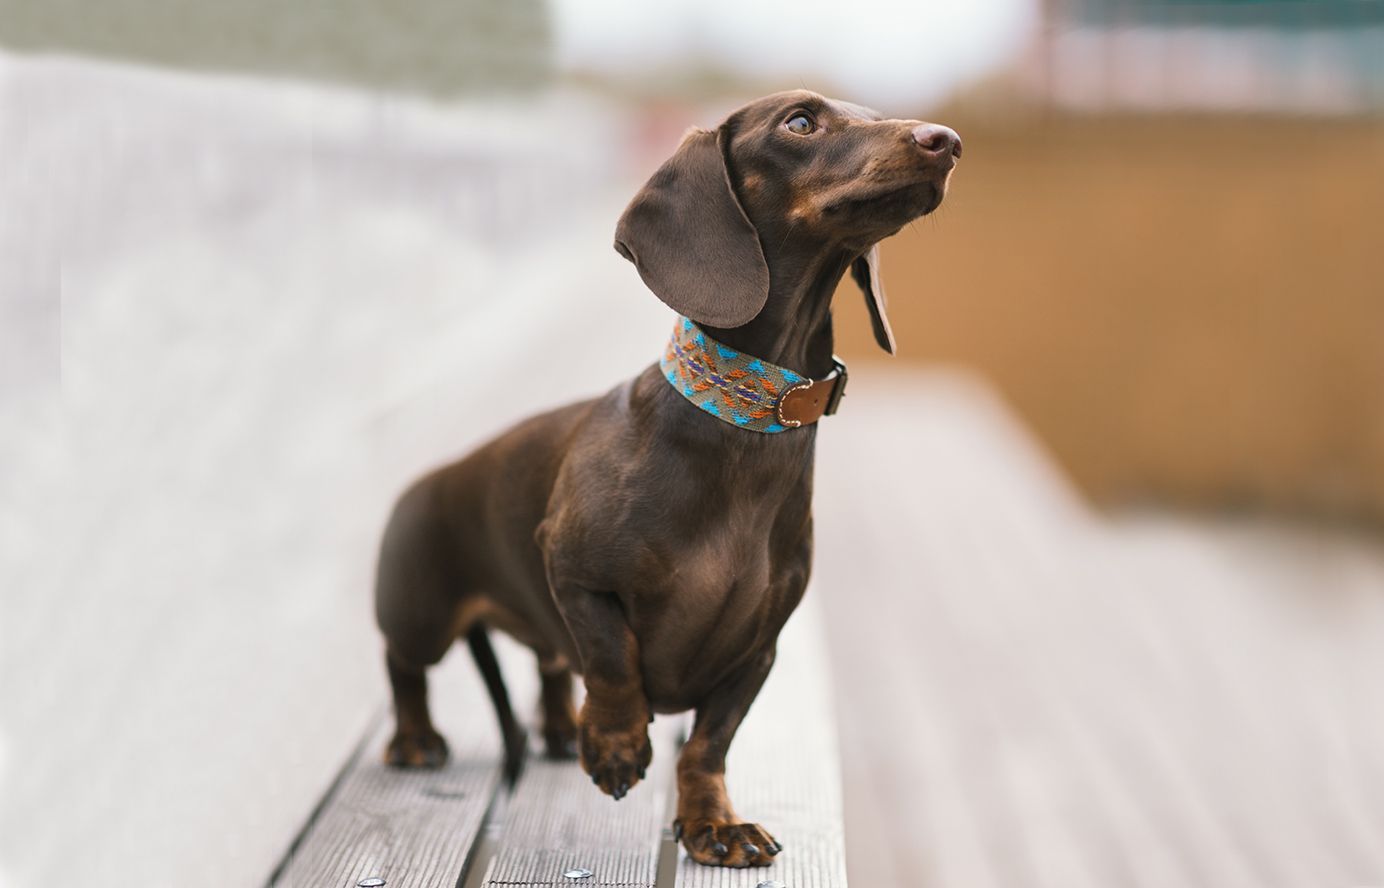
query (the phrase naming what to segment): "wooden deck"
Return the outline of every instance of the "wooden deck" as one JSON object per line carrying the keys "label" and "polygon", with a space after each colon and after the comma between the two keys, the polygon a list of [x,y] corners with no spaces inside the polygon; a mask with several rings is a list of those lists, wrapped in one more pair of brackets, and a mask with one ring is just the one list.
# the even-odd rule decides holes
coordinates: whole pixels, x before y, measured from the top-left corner
{"label": "wooden deck", "polygon": [[[374,549],[390,500],[411,476],[533,410],[599,390],[653,359],[670,319],[609,246],[609,231],[631,184],[548,169],[536,153],[552,115],[518,113],[485,129],[467,112],[219,78],[202,80],[46,59],[0,58],[0,204],[23,209],[21,262],[0,264],[5,377],[0,420],[0,885],[263,885],[356,748],[373,760],[385,683],[368,590]],[[1329,530],[1159,515],[1097,516],[1078,501],[1023,428],[974,380],[857,361],[842,412],[823,424],[818,467],[816,572],[809,596],[822,621],[825,654],[778,665],[769,687],[835,690],[849,878],[859,888],[1363,888],[1384,885],[1384,556],[1379,541]],[[446,729],[459,758],[432,796],[395,782],[397,819],[344,804],[354,797],[388,797],[364,770],[337,785],[345,845],[298,848],[280,883],[331,857],[343,881],[382,864],[449,879],[494,787],[489,708]],[[776,872],[804,880],[795,806],[834,806],[830,783],[795,759],[838,738],[797,728],[815,701],[765,694],[731,757],[737,804],[788,833]],[[573,127],[596,113],[562,114],[573,168],[596,170],[611,146]],[[776,799],[755,782],[789,774],[802,797]],[[723,885],[718,870],[674,870],[684,884]],[[429,854],[397,857],[398,835],[433,841]],[[459,700],[474,677],[463,656],[452,659]],[[744,755],[771,760],[774,773],[740,767]]]}
{"label": "wooden deck", "polygon": [[[534,751],[512,793],[501,785],[498,744],[488,702],[463,653],[446,662],[432,688],[439,728],[453,745],[453,760],[440,772],[406,772],[384,766],[379,757],[392,722],[387,716],[354,753],[269,882],[277,888],[351,888],[364,879],[382,879],[391,888],[449,888],[463,884],[491,888],[753,888],[768,880],[802,888],[846,888],[840,773],[829,676],[822,654],[825,642],[815,606],[798,612],[781,639],[778,664],[738,737],[728,764],[728,782],[739,811],[766,824],[786,848],[772,866],[731,871],[696,865],[676,847],[671,834],[676,752],[690,725],[686,716],[659,716],[651,731],[656,756],[646,779],[618,804],[595,789],[576,763],[547,761]],[[536,704],[530,664],[521,652],[508,647],[507,673],[517,678],[517,699]]]}

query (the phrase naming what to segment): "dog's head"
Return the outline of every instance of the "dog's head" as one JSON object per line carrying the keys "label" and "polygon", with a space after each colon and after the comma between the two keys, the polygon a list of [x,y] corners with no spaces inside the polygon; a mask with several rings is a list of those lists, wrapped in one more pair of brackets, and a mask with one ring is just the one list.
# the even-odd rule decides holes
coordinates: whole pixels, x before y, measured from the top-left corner
{"label": "dog's head", "polygon": [[947,127],[910,120],[884,119],[873,111],[802,90],[766,96],[735,111],[715,130],[693,130],[632,201],[617,225],[615,248],[635,264],[648,287],[669,306],[700,323],[722,328],[743,326],[759,314],[769,294],[769,266],[764,252],[780,243],[853,253],[852,275],[865,293],[877,341],[888,352],[895,350],[879,276],[878,242],[940,205],[961,148],[960,138]]}

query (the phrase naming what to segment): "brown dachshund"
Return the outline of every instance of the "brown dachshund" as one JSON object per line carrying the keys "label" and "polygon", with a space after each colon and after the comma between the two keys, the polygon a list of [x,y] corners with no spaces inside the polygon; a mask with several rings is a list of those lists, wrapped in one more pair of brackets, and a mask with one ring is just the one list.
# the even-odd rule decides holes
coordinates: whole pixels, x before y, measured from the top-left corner
{"label": "brown dachshund", "polygon": [[[811,500],[816,419],[833,409],[844,387],[844,370],[834,361],[831,299],[848,269],[864,291],[878,343],[894,351],[878,274],[878,242],[940,205],[962,144],[951,129],[911,120],[885,119],[864,108],[797,91],[767,96],[736,111],[714,130],[693,130],[633,200],[618,223],[615,243],[656,296],[683,315],[661,361],[600,397],[533,417],[413,485],[398,501],[383,539],[375,606],[384,638],[398,726],[385,760],[402,766],[438,766],[448,753],[428,714],[425,671],[464,635],[485,679],[504,733],[510,776],[516,774],[525,748],[485,632],[503,630],[535,651],[540,662],[544,739],[550,756],[576,756],[599,789],[618,800],[643,777],[653,754],[646,729],[654,713],[696,712],[695,725],[678,761],[677,833],[692,858],[707,865],[767,865],[781,846],[764,828],[737,816],[725,792],[725,759],[733,736],[772,667],[778,634],[804,593],[812,555]],[[587,694],[579,717],[572,703],[572,673],[582,674]]]}

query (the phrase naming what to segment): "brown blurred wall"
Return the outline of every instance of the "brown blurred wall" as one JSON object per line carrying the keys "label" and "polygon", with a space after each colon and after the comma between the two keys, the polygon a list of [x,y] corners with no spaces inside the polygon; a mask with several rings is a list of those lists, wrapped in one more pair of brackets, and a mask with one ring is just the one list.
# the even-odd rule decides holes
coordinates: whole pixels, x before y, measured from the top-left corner
{"label": "brown blurred wall", "polygon": [[[1115,119],[1051,117],[1013,126],[938,115],[964,134],[965,153],[943,210],[907,229],[884,246],[885,278],[902,361],[970,365],[991,379],[1085,490],[1103,503],[1151,497],[1187,504],[1246,504],[1384,517],[1384,126],[1370,121],[1148,117]],[[863,312],[852,305],[838,312],[842,353],[855,357],[873,354]],[[861,297],[843,292],[840,307]]]}

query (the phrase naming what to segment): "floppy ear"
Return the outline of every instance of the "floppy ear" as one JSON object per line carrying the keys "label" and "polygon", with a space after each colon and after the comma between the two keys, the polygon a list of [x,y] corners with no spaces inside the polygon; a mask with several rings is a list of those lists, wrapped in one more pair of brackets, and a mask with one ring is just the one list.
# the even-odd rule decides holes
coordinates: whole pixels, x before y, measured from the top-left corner
{"label": "floppy ear", "polygon": [[870,314],[874,336],[879,346],[891,355],[895,353],[895,340],[886,313],[886,298],[880,274],[879,245],[875,244],[867,252],[852,262],[851,273],[853,278],[864,293],[866,304]]}
{"label": "floppy ear", "polygon": [[693,130],[630,203],[617,224],[614,247],[635,265],[645,283],[659,299],[694,322],[722,328],[739,327],[760,313],[768,297],[769,274],[758,236],[735,195],[725,161],[722,131]]}

